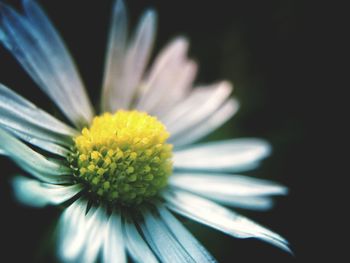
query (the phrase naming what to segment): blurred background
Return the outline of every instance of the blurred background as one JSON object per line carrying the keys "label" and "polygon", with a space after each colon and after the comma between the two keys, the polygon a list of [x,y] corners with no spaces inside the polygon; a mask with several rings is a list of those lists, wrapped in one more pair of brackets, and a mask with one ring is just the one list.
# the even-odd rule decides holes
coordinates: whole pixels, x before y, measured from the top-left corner
{"label": "blurred background", "polygon": [[[177,35],[185,35],[191,41],[190,54],[200,65],[197,83],[209,83],[223,79],[232,81],[235,87],[234,94],[242,104],[239,113],[230,121],[204,140],[213,140],[240,137],[260,137],[269,140],[273,146],[273,153],[259,169],[245,174],[278,181],[290,187],[290,196],[277,198],[273,211],[262,212],[238,211],[243,214],[281,234],[289,240],[296,256],[291,256],[265,243],[255,240],[243,240],[235,239],[184,219],[185,224],[220,262],[301,262],[306,259],[315,259],[316,243],[323,241],[313,236],[317,229],[313,215],[316,211],[315,204],[309,197],[315,193],[317,185],[311,184],[322,167],[316,156],[321,154],[314,149],[317,116],[313,115],[315,105],[311,95],[316,92],[316,87],[303,78],[311,72],[308,58],[304,56],[304,1],[287,0],[245,1],[241,0],[187,1],[125,0],[131,17],[131,24],[135,25],[143,10],[148,7],[154,7],[159,13],[158,35],[153,56],[168,42]],[[100,1],[64,0],[57,1],[41,0],[40,2],[60,32],[75,59],[93,102],[98,102],[104,62],[107,35],[112,4],[111,0]],[[20,172],[12,162],[0,156],[0,199],[1,205],[0,228],[1,254],[11,262],[53,262],[49,236],[61,211],[57,208],[35,209],[22,207],[13,200],[9,180],[13,174]],[[40,91],[7,51],[0,46],[0,82],[15,90],[36,104],[50,112],[57,112],[52,103]],[[7,1],[19,8],[19,1]]]}

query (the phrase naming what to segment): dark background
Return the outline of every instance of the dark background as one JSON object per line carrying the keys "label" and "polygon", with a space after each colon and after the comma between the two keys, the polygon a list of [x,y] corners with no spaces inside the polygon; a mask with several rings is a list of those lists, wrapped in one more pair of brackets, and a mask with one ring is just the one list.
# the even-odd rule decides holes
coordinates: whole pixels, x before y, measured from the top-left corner
{"label": "dark background", "polygon": [[[239,211],[281,234],[289,240],[295,253],[295,258],[261,241],[235,239],[186,220],[187,226],[220,262],[302,262],[321,258],[326,259],[330,247],[324,248],[328,224],[319,223],[327,210],[320,212],[318,194],[325,170],[321,141],[323,128],[319,123],[321,109],[320,96],[323,91],[313,77],[319,62],[313,60],[317,46],[310,48],[314,33],[313,22],[307,23],[306,17],[317,18],[317,9],[310,13],[303,1],[271,1],[223,1],[140,1],[126,1],[133,26],[145,7],[154,7],[159,13],[158,35],[155,48],[156,52],[175,36],[185,34],[191,41],[190,54],[200,65],[197,83],[208,83],[225,78],[235,83],[234,93],[241,103],[241,109],[235,117],[206,140],[247,136],[267,138],[272,144],[274,149],[272,156],[264,162],[260,169],[246,174],[279,181],[291,188],[289,196],[277,199],[275,208],[268,212],[255,212]],[[98,102],[112,1],[54,1],[42,0],[40,2],[58,28],[74,57],[94,103]],[[9,181],[11,175],[19,171],[14,164],[1,157],[0,196],[1,207],[0,226],[1,256],[10,260],[6,262],[51,262],[52,258],[47,239],[60,212],[57,208],[35,209],[22,207],[12,199]],[[58,111],[39,90],[8,52],[0,47],[0,82],[10,87],[50,112]],[[19,1],[8,1],[19,7]]]}

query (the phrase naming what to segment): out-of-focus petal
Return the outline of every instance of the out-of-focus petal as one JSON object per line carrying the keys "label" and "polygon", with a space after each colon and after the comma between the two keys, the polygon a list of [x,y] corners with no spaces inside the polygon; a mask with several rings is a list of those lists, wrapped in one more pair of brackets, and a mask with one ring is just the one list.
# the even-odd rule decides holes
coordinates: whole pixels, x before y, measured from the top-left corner
{"label": "out-of-focus petal", "polygon": [[106,227],[107,223],[107,215],[104,207],[100,207],[96,208],[92,207],[87,214],[85,220],[86,220],[85,229],[85,247],[82,252],[79,256],[79,258],[76,262],[92,263],[96,261],[100,251],[103,243],[103,239],[105,236]]}
{"label": "out-of-focus petal", "polygon": [[160,116],[161,112],[166,110],[163,106],[163,104],[168,106],[166,108],[170,107],[180,99],[181,99],[191,86],[195,76],[196,70],[196,66],[193,62],[189,62],[186,58],[186,53],[189,45],[188,40],[182,37],[178,37],[167,45],[156,58],[148,74],[142,84],[143,88],[140,92],[140,97],[136,106],[138,110],[149,112],[157,116]]}
{"label": "out-of-focus petal", "polygon": [[175,79],[173,88],[168,90],[157,102],[155,106],[149,111],[153,115],[158,116],[161,120],[165,119],[166,114],[170,111],[179,103],[185,99],[190,93],[190,89],[197,74],[198,66],[196,62],[192,60],[186,60],[181,67],[177,73],[173,76]]}
{"label": "out-of-focus petal", "polygon": [[238,111],[239,105],[238,101],[232,98],[226,101],[219,109],[207,118],[200,123],[192,127],[185,132],[181,133],[181,135],[174,137],[170,137],[169,142],[173,143],[175,148],[183,146],[188,145],[197,141],[209,134],[221,126],[231,118]]}
{"label": "out-of-focus petal", "polygon": [[24,0],[23,2],[26,18],[7,6],[1,3],[0,8],[2,34],[0,39],[43,91],[51,98],[62,111],[70,121],[79,127],[89,123],[93,116],[93,111],[86,92],[68,52],[58,34],[49,20],[35,1]]}
{"label": "out-of-focus petal", "polygon": [[232,90],[232,85],[228,82],[224,81],[207,87],[195,88],[189,96],[182,102],[177,105],[168,113],[161,118],[172,136],[174,138],[189,130],[208,118],[209,117],[222,106],[230,94]]}
{"label": "out-of-focus petal", "polygon": [[[112,56],[109,61],[120,59],[120,62],[111,62],[107,64],[105,81],[106,89],[110,89],[106,94],[105,92],[103,100],[106,108],[104,110],[114,112],[119,109],[130,109],[136,94],[138,88],[140,88],[141,81],[151,53],[155,36],[156,26],[156,13],[152,10],[146,11],[141,20],[131,42],[125,50],[125,54],[121,54],[122,48],[125,41],[125,35],[122,28],[122,33],[114,33],[119,27],[123,27],[126,23],[126,11],[123,3],[117,3],[116,11],[114,13],[115,15],[122,14],[120,19],[115,18],[113,22],[110,41],[113,41],[109,44],[108,57]],[[113,65],[117,71],[113,73]],[[119,50],[114,50],[114,47]],[[122,44],[118,46],[121,41]]]}
{"label": "out-of-focus petal", "polygon": [[83,201],[82,199],[78,199],[73,203],[64,211],[59,220],[57,229],[58,233],[58,239],[57,243],[58,249],[58,257],[64,262],[78,262],[78,259],[82,251],[85,247],[86,241],[86,237],[88,233],[86,212],[87,208],[87,202]]}
{"label": "out-of-focus petal", "polygon": [[113,107],[116,107],[116,105],[121,104],[121,98],[119,94],[123,92],[123,88],[118,81],[123,78],[123,74],[127,41],[128,33],[127,31],[128,23],[127,11],[123,0],[118,0],[115,4],[113,9],[112,20],[110,28],[105,67],[103,88],[101,98],[101,105],[102,111],[111,111]]}
{"label": "out-of-focus petal", "polygon": [[14,191],[15,197],[23,204],[35,207],[43,207],[47,205],[58,205],[72,198],[82,190],[82,185],[78,184],[68,186],[62,185],[51,185],[21,176],[17,176],[12,179],[12,184]]}

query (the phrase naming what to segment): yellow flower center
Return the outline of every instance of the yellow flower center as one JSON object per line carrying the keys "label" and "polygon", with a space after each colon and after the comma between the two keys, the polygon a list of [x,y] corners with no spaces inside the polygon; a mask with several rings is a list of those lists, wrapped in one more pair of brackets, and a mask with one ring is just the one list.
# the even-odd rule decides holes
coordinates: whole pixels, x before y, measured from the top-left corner
{"label": "yellow flower center", "polygon": [[172,145],[166,143],[169,135],[164,125],[154,117],[142,112],[120,110],[114,114],[106,113],[93,119],[91,127],[83,129],[80,135],[74,138],[75,143],[74,152],[69,158],[70,165],[75,171],[74,175],[77,180],[85,184],[88,190],[94,197],[112,204],[116,203],[128,206],[138,204],[156,195],[160,189],[166,186],[168,178],[172,172]]}

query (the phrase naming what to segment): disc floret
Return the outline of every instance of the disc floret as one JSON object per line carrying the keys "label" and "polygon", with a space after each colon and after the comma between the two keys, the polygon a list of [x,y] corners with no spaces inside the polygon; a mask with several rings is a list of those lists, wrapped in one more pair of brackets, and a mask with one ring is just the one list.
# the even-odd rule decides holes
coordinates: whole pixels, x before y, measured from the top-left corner
{"label": "disc floret", "polygon": [[74,153],[69,159],[71,166],[75,171],[74,175],[77,180],[83,183],[87,186],[88,192],[100,200],[106,201],[109,203],[118,203],[124,205],[130,205],[139,204],[143,201],[155,196],[162,188],[166,186],[168,178],[172,171],[172,145],[166,143],[169,135],[164,125],[154,117],[142,112],[120,110],[114,114],[106,113],[93,119],[90,128],[84,128],[81,133],[74,140],[75,142]]}

